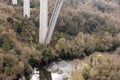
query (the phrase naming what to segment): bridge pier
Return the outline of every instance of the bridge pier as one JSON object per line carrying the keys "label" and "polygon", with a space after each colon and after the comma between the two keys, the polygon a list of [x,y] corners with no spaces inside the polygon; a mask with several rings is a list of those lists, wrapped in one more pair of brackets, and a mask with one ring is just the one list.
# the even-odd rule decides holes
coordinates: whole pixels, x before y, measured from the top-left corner
{"label": "bridge pier", "polygon": [[12,0],[12,4],[17,5],[18,4],[18,0]]}
{"label": "bridge pier", "polygon": [[39,30],[39,43],[44,44],[45,42],[46,35],[48,30],[48,0],[40,0],[40,17],[39,21],[40,19],[39,25],[40,23],[39,27],[40,25]]}
{"label": "bridge pier", "polygon": [[23,4],[23,13],[24,17],[30,17],[30,0],[22,0],[24,1]]}
{"label": "bridge pier", "polygon": [[[64,1],[65,0],[57,0],[52,14],[49,24],[49,28],[48,25],[48,0],[40,0],[40,10],[39,25],[39,43],[43,44],[43,45],[47,46],[47,44],[49,44],[54,30],[57,20],[58,17],[62,6]],[[23,0],[23,13],[24,17],[30,17],[30,0]],[[18,1],[17,3],[17,0],[12,0],[12,3],[17,5]]]}
{"label": "bridge pier", "polygon": [[49,44],[52,37],[53,32],[58,18],[59,14],[63,4],[64,0],[57,0],[55,4],[55,6],[53,10],[51,18],[49,24],[47,34],[45,41],[45,44],[43,45],[47,46]]}

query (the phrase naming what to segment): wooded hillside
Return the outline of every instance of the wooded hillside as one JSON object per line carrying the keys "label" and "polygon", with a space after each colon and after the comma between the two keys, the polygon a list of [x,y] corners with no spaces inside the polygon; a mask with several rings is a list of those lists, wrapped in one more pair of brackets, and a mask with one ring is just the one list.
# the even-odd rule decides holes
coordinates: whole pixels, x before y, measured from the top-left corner
{"label": "wooded hillside", "polygon": [[[22,0],[19,0],[19,5],[15,5],[17,6],[11,4],[11,0],[0,0],[0,80],[12,80],[18,78],[21,74],[25,74],[28,78],[28,74],[30,74],[34,66],[38,65],[47,64],[53,60],[57,58],[73,58],[78,57],[82,58],[91,54],[94,52],[108,52],[115,51],[117,48],[117,53],[120,53],[119,46],[120,48],[120,0],[65,0],[65,2],[57,22],[53,37],[51,43],[47,48],[43,48],[43,46],[39,44],[38,43],[38,39],[39,17],[39,0],[31,0],[31,17],[29,18],[25,18],[23,17],[23,13]],[[49,19],[50,19],[55,1],[56,0],[49,0]]]}

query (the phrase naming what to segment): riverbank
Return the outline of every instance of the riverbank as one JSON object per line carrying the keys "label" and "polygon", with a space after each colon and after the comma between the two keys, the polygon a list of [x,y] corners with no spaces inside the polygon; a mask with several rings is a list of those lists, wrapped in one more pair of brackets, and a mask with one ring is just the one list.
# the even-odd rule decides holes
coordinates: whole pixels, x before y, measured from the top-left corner
{"label": "riverbank", "polygon": [[[116,54],[101,53],[103,54],[99,53],[94,53],[96,54],[93,54],[85,60],[83,61],[82,62],[83,70],[73,70],[71,73],[72,79],[70,80],[119,80],[120,78],[120,65],[119,61],[120,59],[120,55],[115,53]],[[81,60],[80,63],[81,65]],[[116,58],[118,59],[115,59]]]}
{"label": "riverbank", "polygon": [[[15,6],[11,4],[10,3],[11,0],[0,0],[0,80],[17,80],[17,78],[21,77],[21,73],[22,74],[29,80],[29,76],[32,72],[35,67],[40,67],[45,65],[49,65],[52,62],[59,59],[73,59],[78,58],[82,60],[83,59],[84,61],[84,58],[89,57],[95,52],[101,52],[103,53],[108,52],[112,53],[120,47],[120,29],[119,12],[120,8],[119,5],[120,4],[116,4],[116,2],[107,0],[105,1],[98,1],[98,2],[90,0],[86,0],[86,2],[80,0],[76,0],[72,1],[66,0],[64,5],[57,22],[55,30],[51,41],[49,45],[46,47],[38,43],[39,29],[39,0],[35,0],[33,1],[31,0],[31,17],[29,18],[23,18],[23,13],[22,0],[18,0],[18,5]],[[55,0],[51,1],[49,1],[49,18],[51,15],[52,11]],[[118,3],[119,3],[118,0],[116,0],[117,2]],[[120,52],[119,49],[118,52]],[[97,4],[100,3],[102,4]]]}
{"label": "riverbank", "polygon": [[[33,73],[28,75],[30,76],[30,80],[39,80],[43,79],[43,80],[47,79],[52,80],[88,80],[86,79],[94,80],[98,79],[113,80],[113,79],[116,80],[120,78],[119,75],[120,77],[119,71],[120,73],[120,66],[119,68],[120,64],[119,62],[120,58],[120,49],[117,49],[117,50],[111,53],[105,52],[101,53],[103,52],[95,52],[90,55],[91,56],[87,56],[83,59],[75,58],[77,59],[69,60],[64,60],[60,59],[56,61],[54,61],[47,65],[40,67],[35,68],[32,72]],[[117,59],[117,60],[115,59],[116,57]]]}
{"label": "riverbank", "polygon": [[[39,48],[37,47],[33,47],[31,46],[29,47],[21,43],[24,47],[24,48],[18,46],[18,43],[16,46],[20,47],[17,50],[14,46],[13,48],[9,50],[9,45],[7,44],[5,44],[7,41],[11,41],[9,42],[13,43],[9,37],[8,39],[7,35],[1,35],[1,37],[2,41],[4,39],[5,42],[3,43],[5,46],[2,46],[1,53],[1,60],[3,60],[3,62],[1,62],[1,75],[0,75],[3,80],[8,80],[15,79],[21,77],[21,74],[24,74],[28,79],[31,73],[35,66],[36,67],[40,67],[46,65],[47,65],[53,61],[54,61],[61,58],[62,59],[74,59],[76,58],[83,59],[88,56],[89,56],[93,53],[98,51],[99,53],[99,50],[104,53],[105,52],[109,52],[111,53],[115,51],[113,50],[119,49],[119,44],[120,40],[119,33],[118,35],[114,37],[110,36],[111,35],[107,33],[105,34],[102,36],[101,37],[96,35],[97,36],[93,35],[89,36],[86,34],[80,33],[80,34],[71,40],[66,40],[65,38],[61,38],[56,42],[58,43],[49,46],[45,48],[44,46],[44,48],[40,46]],[[10,76],[6,78],[5,76]],[[100,42],[101,44],[97,44]],[[21,49],[23,50],[21,53]],[[119,50],[116,51],[120,52]],[[104,35],[105,35],[107,36],[105,37]],[[101,45],[102,43],[104,45]],[[8,48],[3,48],[6,47]],[[99,49],[98,47],[99,45]],[[3,67],[4,65],[4,69]],[[6,38],[6,41],[5,40]],[[94,40],[96,41],[93,41]]]}

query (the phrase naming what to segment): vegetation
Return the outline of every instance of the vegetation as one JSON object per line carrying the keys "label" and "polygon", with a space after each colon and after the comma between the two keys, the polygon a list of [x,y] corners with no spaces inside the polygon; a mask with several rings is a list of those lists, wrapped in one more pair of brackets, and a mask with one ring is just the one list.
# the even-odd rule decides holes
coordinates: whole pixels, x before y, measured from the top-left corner
{"label": "vegetation", "polygon": [[[117,61],[120,59],[118,54],[115,54],[111,55],[107,53],[103,53],[98,52],[94,53],[89,57],[88,62],[86,62],[82,61],[83,64],[82,65],[83,69],[82,67],[82,71],[76,70],[75,70],[71,73],[72,75],[72,80],[119,80],[120,78],[120,63]],[[114,55],[116,55],[118,60],[113,59],[115,58]]]}
{"label": "vegetation", "polygon": [[[107,57],[106,52],[110,52],[111,54],[114,50],[116,54],[120,54],[120,25],[119,20],[120,16],[119,15],[120,5],[115,3],[117,2],[112,0],[108,0],[94,1],[90,2],[89,0],[66,0],[63,7],[59,17],[57,23],[51,42],[47,47],[43,47],[42,45],[38,44],[38,37],[39,31],[38,33],[39,23],[39,0],[31,0],[31,18],[23,18],[22,15],[23,8],[22,7],[23,2],[20,0],[18,1],[19,5],[17,6],[10,4],[11,0],[1,0],[0,3],[0,80],[11,80],[19,78],[23,73],[28,79],[29,80],[29,76],[28,76],[31,72],[33,68],[39,65],[47,64],[54,60],[58,58],[81,58],[90,56],[89,59],[88,66],[84,68],[82,73],[78,71],[74,71],[72,72],[73,76],[73,80],[119,80],[119,74],[117,74],[117,71],[119,71],[119,64],[114,64],[112,63],[116,63],[116,57],[113,59],[109,61],[106,57]],[[55,0],[50,0],[49,9],[49,18],[50,18]],[[96,53],[93,52],[101,52],[103,57],[102,59],[96,58],[97,55],[91,55]],[[93,61],[97,59],[97,62]],[[119,0],[115,1],[120,2]],[[117,56],[118,60],[119,56]],[[80,75],[76,75],[76,73],[78,74]],[[109,56],[112,57],[112,55]],[[103,60],[106,59],[108,60]]]}

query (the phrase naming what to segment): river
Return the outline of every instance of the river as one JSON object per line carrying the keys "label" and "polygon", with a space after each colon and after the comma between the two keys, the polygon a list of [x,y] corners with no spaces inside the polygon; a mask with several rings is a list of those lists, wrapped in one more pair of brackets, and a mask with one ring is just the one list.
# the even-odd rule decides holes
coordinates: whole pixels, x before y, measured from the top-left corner
{"label": "river", "polygon": [[[45,66],[42,68],[35,68],[32,73],[30,77],[30,80],[70,80],[70,72],[75,69],[78,68],[80,68],[80,65],[77,64],[77,66],[73,61],[69,61],[59,60],[61,61],[53,62],[47,66]],[[19,80],[26,80],[24,76]]]}

